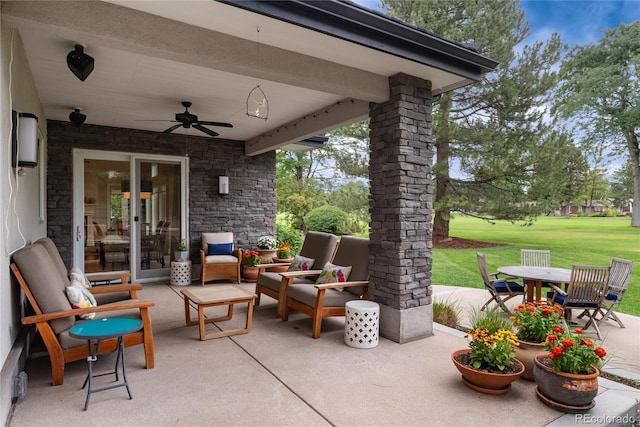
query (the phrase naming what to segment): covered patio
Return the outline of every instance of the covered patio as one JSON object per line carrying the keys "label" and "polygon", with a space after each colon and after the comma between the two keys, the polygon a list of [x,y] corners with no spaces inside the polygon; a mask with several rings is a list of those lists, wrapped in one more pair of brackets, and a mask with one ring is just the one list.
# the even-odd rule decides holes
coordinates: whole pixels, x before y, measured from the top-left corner
{"label": "covered patio", "polygon": [[[41,425],[111,425],[143,426],[222,425],[310,425],[357,426],[384,425],[412,426],[429,425],[491,425],[558,426],[582,424],[597,425],[618,424],[615,417],[633,415],[640,398],[640,391],[602,378],[596,406],[581,421],[572,414],[564,414],[546,406],[536,397],[532,381],[518,380],[507,395],[493,396],[480,394],[467,388],[449,358],[453,351],[467,346],[462,333],[436,324],[431,338],[400,345],[384,338],[373,349],[355,349],[344,344],[344,318],[330,318],[325,321],[321,340],[310,338],[310,318],[293,313],[287,323],[275,317],[275,301],[265,296],[254,312],[253,330],[248,334],[199,342],[197,326],[185,326],[180,288],[156,282],[145,286],[140,297],[157,302],[151,313],[156,345],[156,368],[144,370],[144,356],[140,345],[126,349],[128,377],[134,399],[130,401],[122,388],[94,394],[87,412],[82,412],[86,391],[81,389],[86,373],[86,362],[78,361],[67,366],[64,385],[52,388],[47,355],[36,350],[28,362],[29,386],[27,396],[18,400],[9,425],[13,427]],[[615,356],[608,362],[613,372],[640,375],[637,342],[640,319],[625,315],[626,330],[611,322],[602,326],[607,350]],[[488,296],[485,290],[434,286],[434,297],[458,301],[465,310],[480,306]],[[243,310],[239,305],[234,320],[207,326],[211,330],[236,328],[243,320]],[[97,370],[113,368],[114,354],[99,357]],[[223,313],[223,308],[207,311],[212,317]],[[254,284],[242,284],[249,290]]]}

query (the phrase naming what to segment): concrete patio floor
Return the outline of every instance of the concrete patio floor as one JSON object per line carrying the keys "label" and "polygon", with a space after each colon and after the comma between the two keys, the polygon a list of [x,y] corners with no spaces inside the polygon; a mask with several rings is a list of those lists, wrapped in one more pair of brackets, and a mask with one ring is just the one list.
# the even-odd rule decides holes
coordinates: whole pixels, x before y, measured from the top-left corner
{"label": "concrete patio floor", "polygon": [[[515,425],[524,426],[603,425],[616,424],[624,414],[637,415],[640,391],[602,378],[595,407],[586,415],[564,414],[546,406],[536,397],[532,382],[517,380],[508,394],[497,396],[480,394],[465,387],[449,356],[453,351],[467,346],[463,333],[435,324],[433,337],[400,345],[383,338],[374,349],[355,349],[344,344],[344,318],[325,319],[320,340],[311,339],[311,319],[293,311],[287,323],[275,318],[275,301],[263,295],[261,306],[255,308],[252,331],[248,334],[199,342],[197,326],[185,327],[183,302],[179,287],[155,283],[145,285],[140,298],[154,300],[156,305],[151,312],[155,340],[156,368],[144,370],[144,354],[140,345],[126,349],[127,374],[133,397],[131,401],[123,388],[93,394],[87,413],[82,411],[87,391],[81,389],[86,373],[86,361],[67,364],[64,385],[52,387],[47,353],[36,354],[27,362],[28,386],[26,397],[17,399],[9,426],[31,426],[113,425],[122,426],[203,426],[208,425],[317,426],[477,426]],[[604,346],[611,356],[609,366],[640,379],[640,318],[623,315],[625,330],[610,321],[602,325]],[[435,297],[457,302],[466,314],[472,306],[478,307],[489,297],[485,291],[434,285]],[[246,308],[238,306],[233,321],[207,325],[207,330],[237,328],[243,322]],[[99,356],[95,371],[100,373],[113,369],[115,354]],[[212,318],[226,311],[218,307],[206,311]],[[244,287],[253,290],[254,285],[245,283]],[[99,384],[114,377],[101,378]]]}

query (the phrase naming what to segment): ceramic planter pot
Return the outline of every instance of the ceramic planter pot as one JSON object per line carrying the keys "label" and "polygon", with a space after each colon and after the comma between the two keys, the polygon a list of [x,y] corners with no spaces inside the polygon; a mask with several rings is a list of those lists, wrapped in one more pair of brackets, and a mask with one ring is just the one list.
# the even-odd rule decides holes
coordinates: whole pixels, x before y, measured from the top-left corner
{"label": "ceramic planter pot", "polygon": [[259,268],[256,266],[252,266],[244,265],[243,268],[243,276],[247,281],[252,282],[256,282],[258,277],[259,272]]}
{"label": "ceramic planter pot", "polygon": [[547,405],[566,412],[580,412],[585,411],[596,405],[594,399],[598,391],[598,377],[600,372],[597,368],[593,368],[594,372],[590,374],[573,374],[556,371],[542,362],[549,357],[544,355],[535,357],[534,374],[534,378],[536,382],[536,392],[539,398]]}
{"label": "ceramic planter pot", "polygon": [[544,343],[537,343],[520,340],[518,340],[519,346],[514,347],[514,351],[517,359],[523,363],[525,367],[525,371],[522,375],[522,378],[531,381],[535,380],[533,372],[534,368],[534,360],[536,356],[547,354]]}
{"label": "ceramic planter pot", "polygon": [[454,352],[451,357],[454,364],[462,375],[462,379],[466,386],[476,391],[487,394],[498,395],[507,393],[511,387],[511,383],[516,380],[521,376],[525,369],[524,365],[517,358],[510,359],[521,366],[521,370],[517,373],[495,373],[479,371],[468,365],[463,364],[456,360],[456,356],[470,352],[470,349],[462,349]]}
{"label": "ceramic planter pot", "polygon": [[175,261],[182,262],[187,261],[189,258],[189,252],[187,251],[175,251],[174,253],[174,257]]}
{"label": "ceramic planter pot", "polygon": [[261,264],[268,264],[273,262],[273,257],[277,256],[276,255],[277,250],[275,249],[256,249],[257,253],[258,252],[261,259]]}
{"label": "ceramic planter pot", "polygon": [[[273,262],[274,263],[291,263],[293,260],[293,258],[281,258],[276,257],[272,258]],[[269,271],[274,272],[285,272],[288,270],[288,266],[280,266],[276,267],[273,267],[269,269]]]}

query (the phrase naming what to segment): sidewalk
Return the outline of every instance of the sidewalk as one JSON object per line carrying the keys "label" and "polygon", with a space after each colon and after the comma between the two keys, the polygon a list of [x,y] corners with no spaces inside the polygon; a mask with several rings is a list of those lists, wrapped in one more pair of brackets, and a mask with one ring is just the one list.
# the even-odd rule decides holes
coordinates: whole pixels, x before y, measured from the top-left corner
{"label": "sidewalk", "polygon": [[[523,426],[604,425],[629,412],[633,415],[640,399],[640,391],[601,378],[597,404],[588,414],[588,419],[562,413],[548,407],[536,398],[532,382],[517,380],[508,394],[500,396],[478,394],[464,386],[450,359],[451,352],[467,345],[462,332],[436,325],[433,337],[400,345],[383,338],[374,349],[354,349],[344,344],[344,318],[325,319],[320,339],[311,339],[311,318],[294,312],[287,323],[275,318],[275,301],[263,296],[263,303],[255,309],[252,333],[206,341],[198,341],[198,327],[185,327],[181,288],[158,284],[146,284],[140,298],[155,300],[152,316],[156,349],[156,369],[144,370],[144,356],[141,346],[126,349],[127,374],[133,397],[130,402],[123,388],[94,394],[87,412],[82,411],[86,391],[81,389],[86,373],[86,362],[80,361],[67,365],[64,385],[50,387],[50,369],[46,355],[29,361],[27,395],[17,401],[10,426],[124,425],[129,426],[203,426],[207,425],[314,426],[487,426],[518,425]],[[626,330],[610,324],[602,327],[606,348],[615,357],[610,361],[639,374],[639,320],[625,317]],[[435,297],[459,298],[464,308],[485,300],[483,290],[468,290],[435,286]],[[238,327],[244,320],[242,308],[238,307],[233,320],[208,326],[225,330]],[[111,370],[115,359],[113,353],[99,357],[95,370]],[[213,308],[208,315],[216,316],[225,312],[224,308]]]}

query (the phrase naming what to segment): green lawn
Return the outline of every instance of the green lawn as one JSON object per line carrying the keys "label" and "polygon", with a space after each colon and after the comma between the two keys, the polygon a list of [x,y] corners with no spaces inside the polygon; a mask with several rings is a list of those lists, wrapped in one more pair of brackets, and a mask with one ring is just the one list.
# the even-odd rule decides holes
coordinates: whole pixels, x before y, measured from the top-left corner
{"label": "green lawn", "polygon": [[[492,224],[473,218],[458,216],[451,219],[450,228],[452,237],[503,243],[509,246],[491,247],[480,249],[486,256],[489,269],[492,273],[499,266],[520,264],[520,249],[549,249],[551,253],[551,266],[569,268],[574,264],[583,265],[609,265],[611,258],[616,257],[634,261],[635,263],[630,284],[618,311],[640,316],[640,229],[629,227],[630,219],[621,217],[613,218],[571,217],[541,217],[529,228],[502,221]],[[475,249],[435,249],[433,253],[432,283],[437,284],[482,288],[483,284],[477,266]]]}

